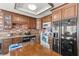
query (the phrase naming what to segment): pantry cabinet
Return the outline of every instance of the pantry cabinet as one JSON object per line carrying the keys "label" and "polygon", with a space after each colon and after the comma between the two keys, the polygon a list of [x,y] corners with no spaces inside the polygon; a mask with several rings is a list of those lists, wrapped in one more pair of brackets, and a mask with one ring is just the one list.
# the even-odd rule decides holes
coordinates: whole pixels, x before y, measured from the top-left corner
{"label": "pantry cabinet", "polygon": [[73,4],[75,3],[72,4],[68,4],[64,6],[63,5],[62,12],[62,19],[65,19],[77,17],[77,4]]}

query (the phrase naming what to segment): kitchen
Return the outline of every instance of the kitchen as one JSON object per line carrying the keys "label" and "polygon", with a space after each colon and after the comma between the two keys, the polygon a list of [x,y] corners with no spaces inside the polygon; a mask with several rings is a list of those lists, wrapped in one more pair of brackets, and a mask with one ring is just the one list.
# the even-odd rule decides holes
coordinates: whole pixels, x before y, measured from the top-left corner
{"label": "kitchen", "polygon": [[[79,23],[79,9],[78,11],[79,4],[77,3],[0,3],[0,54],[4,56],[4,55],[15,56],[62,56],[60,55],[65,56],[75,56],[79,55],[79,46],[78,48],[79,42],[78,44],[79,40],[78,38],[79,34],[79,25],[78,27]],[[52,33],[53,34],[48,35],[48,39],[46,40],[48,40],[45,47],[45,44],[42,42],[41,44],[41,37],[40,39],[41,29],[44,29],[42,28],[46,28],[48,31]],[[19,45],[18,44],[22,46],[22,47],[14,49],[15,50],[9,51],[10,46],[14,44],[15,45]],[[27,51],[26,53],[24,52]],[[41,52],[42,51],[44,52]]]}

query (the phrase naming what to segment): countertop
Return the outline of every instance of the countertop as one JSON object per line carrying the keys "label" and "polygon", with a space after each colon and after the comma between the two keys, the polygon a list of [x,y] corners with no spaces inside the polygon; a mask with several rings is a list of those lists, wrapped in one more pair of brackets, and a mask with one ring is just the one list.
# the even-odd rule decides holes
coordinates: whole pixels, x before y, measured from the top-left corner
{"label": "countertop", "polygon": [[0,40],[5,39],[15,38],[18,37],[24,37],[33,36],[35,35],[13,35],[11,36],[0,36]]}

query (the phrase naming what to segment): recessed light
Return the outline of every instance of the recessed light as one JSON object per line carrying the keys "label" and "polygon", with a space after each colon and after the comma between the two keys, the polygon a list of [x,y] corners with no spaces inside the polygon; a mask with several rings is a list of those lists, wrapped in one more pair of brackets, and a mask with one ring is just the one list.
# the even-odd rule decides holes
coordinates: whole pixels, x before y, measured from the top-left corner
{"label": "recessed light", "polygon": [[28,4],[28,8],[33,11],[34,10],[38,9],[36,8],[38,7],[34,4]]}

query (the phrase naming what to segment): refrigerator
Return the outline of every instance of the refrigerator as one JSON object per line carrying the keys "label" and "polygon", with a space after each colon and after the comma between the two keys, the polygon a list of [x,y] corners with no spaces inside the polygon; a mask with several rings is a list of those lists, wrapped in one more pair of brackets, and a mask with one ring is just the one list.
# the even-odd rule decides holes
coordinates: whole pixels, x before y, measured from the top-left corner
{"label": "refrigerator", "polygon": [[73,56],[77,55],[77,41],[76,43],[77,39],[77,19],[75,18],[71,18],[73,19],[68,19],[61,21],[62,26],[61,27],[61,31],[62,29],[61,34],[61,54],[65,56]]}
{"label": "refrigerator", "polygon": [[52,50],[64,56],[73,56],[77,55],[77,19],[75,18],[71,18],[69,19],[62,20],[60,21],[56,21],[52,23],[52,29],[53,37]]}
{"label": "refrigerator", "polygon": [[53,47],[52,47],[54,52],[55,51],[58,53],[60,53],[60,21],[56,21],[52,23],[52,27],[53,39]]}

